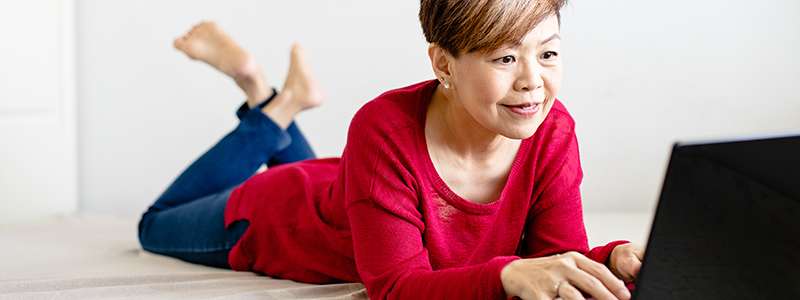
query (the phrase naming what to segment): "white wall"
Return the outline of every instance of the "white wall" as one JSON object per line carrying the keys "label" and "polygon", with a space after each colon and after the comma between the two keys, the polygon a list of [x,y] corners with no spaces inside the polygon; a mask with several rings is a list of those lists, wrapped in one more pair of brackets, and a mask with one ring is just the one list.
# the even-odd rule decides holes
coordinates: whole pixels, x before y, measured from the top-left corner
{"label": "white wall", "polygon": [[132,213],[143,211],[184,168],[236,125],[235,111],[245,98],[232,81],[212,68],[189,59],[172,47],[172,41],[201,20],[215,20],[250,50],[264,67],[269,81],[278,87],[282,87],[292,42],[301,42],[326,95],[327,102],[320,107],[302,114],[297,121],[320,156],[339,156],[344,146],[348,121],[361,105],[386,90],[428,79],[427,47],[417,21],[418,4],[412,1],[123,1],[78,1],[79,61],[81,210]]}
{"label": "white wall", "polygon": [[38,0],[32,1],[11,0],[0,2],[0,93],[0,225],[71,212],[78,210],[77,157],[77,140],[76,131],[74,2],[69,0]]}
{"label": "white wall", "polygon": [[[216,20],[250,50],[266,70],[269,81],[278,87],[283,83],[291,42],[301,41],[328,99],[323,106],[302,114],[297,120],[320,156],[338,156],[343,148],[349,119],[362,104],[386,90],[432,78],[423,37],[417,19],[418,1],[157,1],[119,1],[81,0],[77,1],[81,210],[85,211],[135,213],[143,211],[187,165],[237,124],[233,112],[245,98],[233,82],[206,65],[191,61],[172,47],[172,40],[201,20]],[[563,12],[562,32],[565,81],[560,96],[577,120],[585,177],[583,188],[587,210],[649,210],[654,206],[670,146],[674,139],[704,137],[800,128],[800,93],[791,83],[800,79],[800,17],[800,3],[794,1],[764,0],[756,7],[740,1],[577,1]]]}
{"label": "white wall", "polygon": [[671,145],[677,139],[692,139],[800,129],[800,54],[800,2],[780,0],[758,1],[688,0],[666,1],[596,1],[576,0],[564,14],[563,23],[565,73],[561,95],[577,121],[585,178],[582,188],[587,208],[592,210],[613,209],[653,209],[659,192]]}

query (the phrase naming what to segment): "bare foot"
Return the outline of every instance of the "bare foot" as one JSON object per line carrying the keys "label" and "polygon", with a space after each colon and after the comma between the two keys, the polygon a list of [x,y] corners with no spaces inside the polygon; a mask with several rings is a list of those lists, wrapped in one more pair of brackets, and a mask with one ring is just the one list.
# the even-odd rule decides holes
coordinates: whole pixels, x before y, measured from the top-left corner
{"label": "bare foot", "polygon": [[285,129],[290,125],[296,114],[304,110],[318,106],[323,102],[324,98],[321,88],[313,76],[310,66],[307,61],[302,48],[299,44],[295,44],[291,51],[291,58],[290,65],[283,89],[262,111],[281,127]]}
{"label": "bare foot", "polygon": [[262,68],[255,60],[253,56],[247,51],[231,36],[227,33],[215,22],[203,22],[193,27],[188,33],[174,41],[174,47],[183,52],[192,59],[199,60],[206,63],[233,78],[239,87],[244,91],[248,98],[247,103],[252,108],[272,95],[272,90],[267,81]]}

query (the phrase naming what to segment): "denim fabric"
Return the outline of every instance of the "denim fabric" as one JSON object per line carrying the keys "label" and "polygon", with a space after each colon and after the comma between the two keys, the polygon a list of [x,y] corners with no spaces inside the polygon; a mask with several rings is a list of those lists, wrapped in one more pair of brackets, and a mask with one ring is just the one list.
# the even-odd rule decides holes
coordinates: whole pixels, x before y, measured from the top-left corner
{"label": "denim fabric", "polygon": [[247,109],[246,102],[237,114],[241,121],[239,125],[185,170],[167,189],[143,215],[139,225],[139,239],[144,250],[178,258],[190,262],[229,269],[228,254],[245,232],[250,224],[246,221],[238,221],[225,228],[224,213],[227,201],[234,188],[252,176],[263,163],[271,166],[314,158],[314,154],[306,140],[294,123],[284,131],[262,112],[261,108],[269,102],[272,97],[253,109]]}

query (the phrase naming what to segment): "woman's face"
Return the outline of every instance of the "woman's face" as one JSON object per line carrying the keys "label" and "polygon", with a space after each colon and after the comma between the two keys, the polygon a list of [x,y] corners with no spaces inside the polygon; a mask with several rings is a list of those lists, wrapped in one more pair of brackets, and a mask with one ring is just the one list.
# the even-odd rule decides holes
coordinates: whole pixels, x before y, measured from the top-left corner
{"label": "woman's face", "polygon": [[459,107],[470,122],[491,132],[513,139],[524,139],[532,136],[548,114],[553,104],[560,87],[563,70],[560,54],[559,22],[555,14],[543,21],[527,34],[520,46],[509,45],[488,54],[463,54],[449,64],[451,89],[445,92],[453,104]]}

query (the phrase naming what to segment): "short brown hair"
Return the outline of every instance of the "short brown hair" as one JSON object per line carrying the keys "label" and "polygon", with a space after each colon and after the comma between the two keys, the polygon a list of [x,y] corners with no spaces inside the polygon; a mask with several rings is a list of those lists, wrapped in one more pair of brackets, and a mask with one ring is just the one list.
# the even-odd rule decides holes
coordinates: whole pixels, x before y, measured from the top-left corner
{"label": "short brown hair", "polygon": [[420,11],[419,15],[424,35],[429,43],[435,43],[457,58],[462,53],[488,53],[508,44],[519,45],[527,33],[543,20],[552,14],[556,14],[560,21],[560,9],[566,4],[567,0],[421,0]]}

